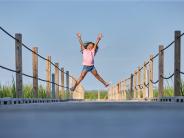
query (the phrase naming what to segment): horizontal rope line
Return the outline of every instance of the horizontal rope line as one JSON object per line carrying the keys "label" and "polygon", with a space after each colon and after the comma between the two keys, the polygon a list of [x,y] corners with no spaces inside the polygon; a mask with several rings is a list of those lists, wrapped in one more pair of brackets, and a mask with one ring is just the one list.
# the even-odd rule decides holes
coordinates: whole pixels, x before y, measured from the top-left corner
{"label": "horizontal rope line", "polygon": [[148,88],[149,84],[148,82],[147,85],[144,81],[144,86]]}
{"label": "horizontal rope line", "polygon": [[41,81],[46,82],[57,85],[57,86],[65,88],[69,88],[67,87],[63,86],[56,84],[58,83],[50,82],[50,81],[39,78],[29,75],[28,75],[24,73],[22,73],[19,71],[14,70],[0,65],[1,68],[12,72],[20,74],[27,77],[37,79]]}
{"label": "horizontal rope line", "polygon": [[184,75],[184,72],[179,71],[181,72],[180,73]]}
{"label": "horizontal rope line", "polygon": [[155,81],[151,80],[150,81],[152,84],[156,84],[160,81],[158,80],[154,82]]}
{"label": "horizontal rope line", "polygon": [[173,77],[174,75],[174,73],[172,74],[168,77],[165,77],[162,75],[159,76],[164,79],[169,79]]}
{"label": "horizontal rope line", "polygon": [[[20,44],[26,48],[26,49],[35,54],[42,59],[49,62],[55,67],[59,69],[59,71],[63,72],[64,74],[68,75],[68,74],[55,65],[54,63],[46,58],[35,52],[23,43]],[[10,37],[14,39],[15,41],[19,42],[19,40],[17,39],[3,28],[0,26],[0,29],[6,34]],[[73,76],[69,75],[69,78],[70,77],[76,81],[76,80]]]}

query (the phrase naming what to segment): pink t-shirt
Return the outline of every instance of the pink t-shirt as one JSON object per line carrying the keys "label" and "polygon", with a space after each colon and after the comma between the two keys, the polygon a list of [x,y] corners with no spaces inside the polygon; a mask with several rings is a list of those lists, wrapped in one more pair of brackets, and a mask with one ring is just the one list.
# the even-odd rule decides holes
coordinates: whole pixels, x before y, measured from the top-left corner
{"label": "pink t-shirt", "polygon": [[88,66],[90,66],[94,65],[94,61],[95,51],[93,48],[92,50],[84,49],[83,52],[83,60],[82,64]]}

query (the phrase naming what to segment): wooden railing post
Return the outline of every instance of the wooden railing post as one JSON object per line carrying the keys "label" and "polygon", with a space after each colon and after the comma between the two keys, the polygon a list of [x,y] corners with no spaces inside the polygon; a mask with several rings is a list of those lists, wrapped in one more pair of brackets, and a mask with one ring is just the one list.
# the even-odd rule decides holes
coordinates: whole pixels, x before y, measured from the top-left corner
{"label": "wooden railing post", "polygon": [[147,90],[145,85],[147,81],[146,82],[147,78],[146,79],[147,74],[146,76],[147,70],[146,72],[147,68],[146,65],[146,61],[144,62],[143,71],[144,71],[143,74],[144,72],[143,77],[144,75],[143,84],[143,99],[146,98],[146,90]]}
{"label": "wooden railing post", "polygon": [[68,96],[67,99],[70,98],[69,83],[69,71],[66,71],[66,91]]}
{"label": "wooden railing post", "polygon": [[158,91],[159,95],[158,93],[159,97],[162,97],[163,96],[163,92],[164,86],[163,87],[164,81],[162,77],[164,74],[164,50],[163,52],[164,47],[165,46],[161,45],[159,47],[159,71],[158,76],[159,74],[158,78],[159,76],[159,84]]}
{"label": "wooden railing post", "polygon": [[16,40],[15,41],[15,59],[16,67],[15,67],[17,72],[18,72],[20,73],[16,73],[16,97],[18,98],[22,98],[23,96],[23,87],[22,89],[23,85],[22,72],[22,34],[20,34],[16,33],[15,36]]}
{"label": "wooden railing post", "polygon": [[153,54],[150,55],[149,64],[149,98],[153,98],[153,82],[152,84],[153,78]]}
{"label": "wooden railing post", "polygon": [[119,80],[118,85],[118,100],[121,100],[121,82]]}
{"label": "wooden railing post", "polygon": [[59,63],[55,63],[55,83],[58,85],[55,85],[55,95],[58,100],[59,96],[59,85],[58,87],[59,83],[59,68],[58,70],[59,66]]}
{"label": "wooden railing post", "polygon": [[109,89],[109,94],[108,98],[111,102],[112,98],[112,85]]}
{"label": "wooden railing post", "polygon": [[33,64],[32,62],[33,70],[33,78],[34,76],[33,81],[33,92],[34,98],[38,98],[38,59],[37,52],[38,54],[38,49],[39,48],[35,47],[31,50],[33,51],[32,56],[32,60]]}
{"label": "wooden railing post", "polygon": [[51,56],[47,56],[46,67],[46,80],[50,82],[47,82],[46,85],[46,90],[47,98],[51,98],[51,82],[50,84],[51,80]]}
{"label": "wooden railing post", "polygon": [[137,95],[138,99],[140,99],[140,95],[141,91],[140,87],[141,81],[140,68],[140,66],[138,66],[138,70],[137,75],[138,81],[137,79],[138,83],[138,88],[137,86],[138,92],[138,97]]}
{"label": "wooden railing post", "polygon": [[116,98],[115,98],[117,101],[118,97],[118,89],[117,85],[118,87],[117,83],[115,86],[115,90]]}
{"label": "wooden railing post", "polygon": [[115,100],[115,86],[113,84],[112,88],[113,94],[113,100]]}
{"label": "wooden railing post", "polygon": [[134,99],[136,99],[137,93],[135,92],[137,92],[136,88],[137,90],[137,73],[135,69],[134,74]]}
{"label": "wooden railing post", "polygon": [[122,101],[124,98],[124,93],[123,89],[124,89],[123,85],[123,81],[120,81],[120,87],[121,99]]}
{"label": "wooden railing post", "polygon": [[111,92],[110,97],[111,102],[113,99],[113,87],[111,85],[110,92]]}
{"label": "wooden railing post", "polygon": [[131,74],[130,79],[130,99],[134,98],[133,97],[133,74]]}
{"label": "wooden railing post", "polygon": [[175,31],[175,40],[174,55],[174,96],[181,96],[181,78],[180,74],[181,64],[180,60],[181,62],[181,37],[180,39],[181,32],[179,31]]}
{"label": "wooden railing post", "polygon": [[108,94],[107,97],[108,95],[108,100],[110,100],[110,86],[108,90]]}
{"label": "wooden railing post", "polygon": [[65,67],[61,68],[61,87],[62,85],[61,92],[61,96],[63,100],[65,98],[64,85],[64,68]]}
{"label": "wooden railing post", "polygon": [[54,85],[55,81],[55,74],[53,72],[52,77],[52,83],[53,81],[52,86],[52,98],[55,99],[55,83]]}
{"label": "wooden railing post", "polygon": [[126,79],[123,84],[124,84],[124,98],[126,101],[127,97],[126,99],[127,95],[126,94],[127,90],[125,89],[127,89],[126,84]]}
{"label": "wooden railing post", "polygon": [[119,92],[120,94],[119,87],[119,82],[117,82],[116,87],[116,100],[119,100]]}

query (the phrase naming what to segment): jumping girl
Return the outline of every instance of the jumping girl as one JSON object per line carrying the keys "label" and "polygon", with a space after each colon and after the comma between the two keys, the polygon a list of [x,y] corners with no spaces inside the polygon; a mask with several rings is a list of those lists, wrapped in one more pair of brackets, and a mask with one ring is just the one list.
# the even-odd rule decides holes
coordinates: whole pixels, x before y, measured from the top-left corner
{"label": "jumping girl", "polygon": [[98,73],[94,65],[94,58],[98,50],[98,44],[102,37],[102,33],[99,33],[98,37],[97,38],[96,43],[91,42],[83,43],[82,39],[81,38],[81,34],[79,33],[77,33],[77,37],[79,41],[81,50],[83,57],[83,63],[82,61],[83,68],[81,74],[79,78],[76,82],[74,86],[69,90],[74,91],[75,89],[78,85],[84,78],[88,72],[91,72],[96,78],[98,80],[102,83],[103,83],[105,87],[108,87],[110,84],[103,80],[101,76]]}

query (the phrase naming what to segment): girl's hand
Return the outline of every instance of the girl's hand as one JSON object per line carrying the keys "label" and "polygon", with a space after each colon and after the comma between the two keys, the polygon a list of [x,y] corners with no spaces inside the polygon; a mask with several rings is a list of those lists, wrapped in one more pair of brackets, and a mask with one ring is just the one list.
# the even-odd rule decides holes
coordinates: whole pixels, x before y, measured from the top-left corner
{"label": "girl's hand", "polygon": [[76,34],[78,38],[81,38],[81,35],[79,31],[77,34]]}
{"label": "girl's hand", "polygon": [[100,40],[101,40],[102,36],[103,38],[102,33],[99,33],[97,38]]}

